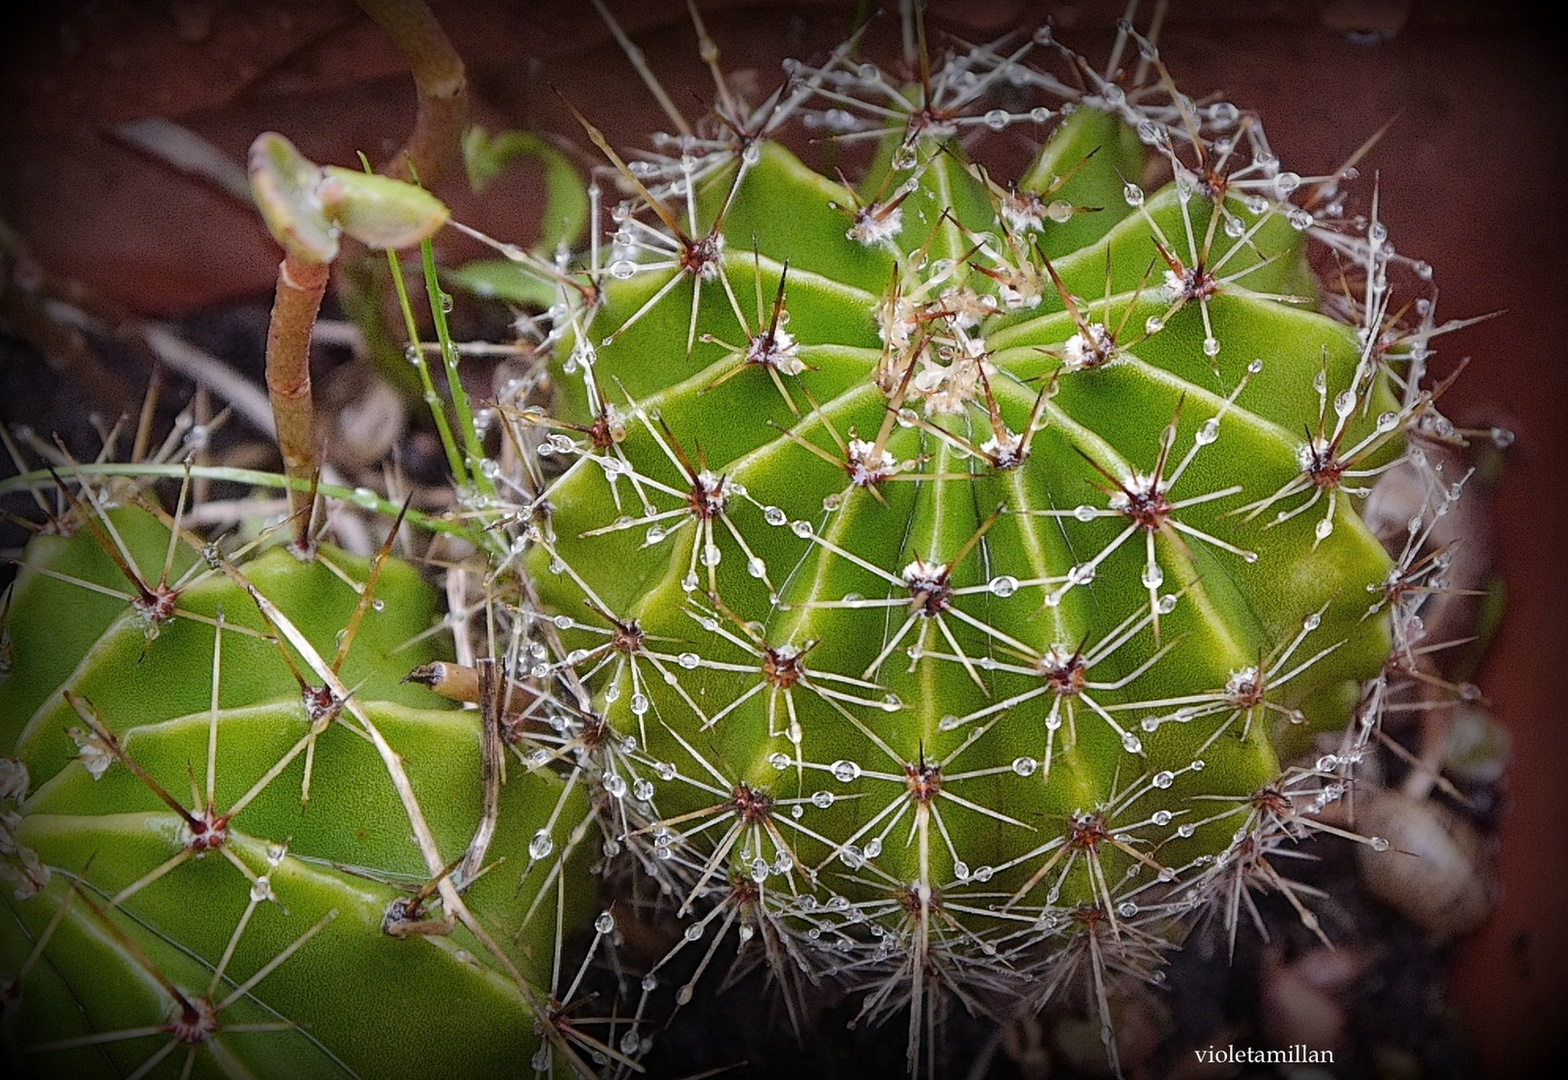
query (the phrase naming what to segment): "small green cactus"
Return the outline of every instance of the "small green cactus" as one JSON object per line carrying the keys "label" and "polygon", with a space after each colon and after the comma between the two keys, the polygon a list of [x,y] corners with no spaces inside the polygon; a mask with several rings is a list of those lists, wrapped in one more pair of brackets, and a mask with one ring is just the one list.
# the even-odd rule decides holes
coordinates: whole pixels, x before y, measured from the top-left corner
{"label": "small green cactus", "polygon": [[[1280,891],[1318,928],[1272,853],[1326,824],[1315,816],[1343,795],[1384,708],[1415,672],[1422,599],[1444,580],[1430,527],[1460,492],[1419,443],[1455,437],[1422,383],[1434,319],[1423,265],[1395,254],[1377,217],[1348,217],[1333,191],[1346,174],[1304,179],[1280,167],[1255,116],[1176,93],[1152,43],[1122,27],[1136,70],[1099,73],[1040,31],[1024,42],[908,57],[903,80],[861,60],[853,39],[817,68],[789,62],[785,86],[756,108],[720,84],[715,114],[630,164],[579,114],[626,194],[577,259],[498,245],[524,275],[517,297],[551,296],[532,354],[478,415],[468,410],[427,247],[434,317],[455,408],[441,406],[417,343],[410,348],[455,474],[456,532],[490,563],[457,626],[463,667],[432,632],[435,593],[408,564],[321,549],[222,555],[83,469],[56,479],[71,505],[28,549],[6,613],[13,667],[0,689],[5,871],[16,888],[0,938],[11,1050],[29,1070],[141,1075],[167,1058],[223,1073],[482,1076],[514,1071],[626,1074],[650,1044],[646,1024],[683,949],[702,953],[671,997],[683,1007],[732,928],[742,953],[765,956],[798,1026],[805,983],[830,981],[859,993],[870,1020],[909,1010],[909,1067],[948,998],[1002,1014],[1072,996],[1094,1013],[1113,1068],[1117,980],[1159,981],[1164,956],[1207,911],[1235,928],[1254,891]],[[567,1007],[617,919],[599,911],[577,978],[563,977],[563,938],[598,913],[587,850],[609,874],[652,879],[685,929],[674,949],[623,983],[603,1036],[586,1033]],[[1360,514],[1375,478],[1399,462],[1421,475],[1424,501],[1390,554]],[[774,138],[795,122],[864,158],[857,184],[813,170]],[[972,143],[992,130],[1037,137],[1040,150],[1017,180],[1002,180]],[[276,140],[258,151],[309,205],[323,173]],[[506,275],[472,266],[458,278],[492,287]],[[481,708],[446,708],[415,681]]]}
{"label": "small green cactus", "polygon": [[[403,675],[436,652],[434,592],[406,562],[358,559],[325,547],[310,564],[277,547],[233,565],[136,504],[109,510],[88,484],[79,502],[30,544],[8,603],[12,667],[0,691],[5,763],[4,873],[8,905],[0,940],[4,960],[7,1054],[18,1075],[139,1076],[168,1056],[179,1075],[366,1076],[491,1072],[540,1052],[536,1010],[547,1001],[559,875],[583,869],[559,858],[584,815],[583,796],[545,770],[500,786],[487,813],[478,714],[458,711]],[[562,914],[579,922],[594,893],[578,881]]]}

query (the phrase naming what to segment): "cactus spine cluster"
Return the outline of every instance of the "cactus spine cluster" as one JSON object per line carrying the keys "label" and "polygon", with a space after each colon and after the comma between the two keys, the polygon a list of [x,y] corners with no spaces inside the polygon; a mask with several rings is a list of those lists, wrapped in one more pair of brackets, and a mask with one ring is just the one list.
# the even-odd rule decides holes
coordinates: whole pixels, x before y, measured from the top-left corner
{"label": "cactus spine cluster", "polygon": [[[1255,116],[1175,92],[1152,44],[1123,29],[1136,72],[1100,73],[1041,33],[881,71],[846,44],[818,68],[790,63],[781,91],[753,108],[721,86],[714,115],[630,164],[582,117],[627,195],[583,255],[549,264],[508,249],[556,298],[537,328],[540,360],[498,389],[489,457],[461,497],[477,550],[491,552],[473,667],[437,662],[431,595],[407,565],[201,555],[169,524],[66,476],[74,536],[35,540],[9,605],[15,662],[4,688],[8,869],[19,885],[3,939],[23,1051],[125,1070],[158,1056],[373,1075],[506,1059],[535,1069],[623,1069],[648,1043],[639,1022],[685,948],[703,957],[673,998],[684,1005],[727,933],[769,962],[793,1008],[804,983],[828,979],[862,992],[867,1017],[910,1011],[910,1065],[941,999],[997,1010],[1077,993],[1108,1023],[1116,978],[1158,979],[1162,956],[1205,910],[1236,918],[1252,890],[1295,891],[1267,860],[1340,796],[1419,631],[1418,593],[1442,572],[1422,551],[1423,529],[1457,492],[1436,471],[1405,545],[1391,557],[1357,513],[1373,479],[1443,425],[1421,383],[1433,315],[1425,298],[1400,322],[1389,273],[1417,286],[1431,272],[1395,253],[1377,219],[1346,216],[1335,195],[1342,175],[1304,179],[1280,167]],[[557,930],[599,910],[575,851],[655,880],[686,930],[601,1038],[574,1028],[563,1007]],[[773,138],[795,122],[869,154],[855,186],[809,168]],[[1039,138],[1041,150],[1015,181],[998,178],[972,144],[995,130]],[[421,681],[483,705],[462,713],[397,680],[417,665]],[[164,1038],[149,1058],[93,1031]],[[79,981],[112,968],[121,986],[87,996]],[[69,608],[69,644],[36,628]],[[1332,281],[1309,264],[1313,245],[1332,256]],[[614,919],[601,913],[592,942],[614,937]]]}

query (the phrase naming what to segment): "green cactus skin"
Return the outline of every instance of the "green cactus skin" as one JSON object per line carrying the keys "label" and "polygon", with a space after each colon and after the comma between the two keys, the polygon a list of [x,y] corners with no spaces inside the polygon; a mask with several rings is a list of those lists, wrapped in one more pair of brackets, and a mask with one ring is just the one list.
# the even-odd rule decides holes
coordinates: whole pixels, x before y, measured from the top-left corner
{"label": "green cactus skin", "polygon": [[[1234,890],[1278,836],[1344,790],[1337,757],[1316,770],[1291,765],[1321,733],[1338,732],[1384,673],[1393,638],[1388,611],[1368,601],[1391,578],[1392,560],[1356,513],[1369,476],[1400,455],[1405,431],[1430,405],[1388,366],[1402,346],[1371,334],[1387,301],[1377,224],[1344,247],[1375,270],[1363,297],[1320,300],[1305,241],[1323,222],[1290,200],[1299,179],[1279,169],[1251,117],[1101,82],[1081,93],[1039,77],[1050,107],[1016,114],[954,104],[837,57],[821,69],[793,68],[799,93],[630,171],[586,120],[584,127],[641,194],[614,211],[614,243],[582,292],[563,291],[550,412],[518,404],[512,438],[552,462],[517,516],[537,605],[520,616],[547,629],[559,659],[531,669],[560,726],[609,723],[619,756],[595,765],[621,836],[694,922],[689,941],[740,920],[743,943],[759,934],[786,980],[799,968],[868,989],[865,1012],[876,1017],[911,1003],[911,1062],[932,988],[1039,1001],[1089,967],[1106,1022],[1108,972],[1157,977],[1158,956],[1213,899]],[[839,114],[805,113],[838,133],[883,129],[875,162],[857,191],[815,172],[764,135],[815,91]],[[958,135],[984,126],[1037,131],[1045,144],[1015,187],[971,164]],[[999,83],[1008,64],[984,48],[965,55],[971,88]],[[1178,179],[1153,192],[1141,186],[1152,160]],[[927,88],[961,77],[951,58]]]}
{"label": "green cactus skin", "polygon": [[[505,954],[501,962],[470,931],[387,933],[387,912],[434,876],[393,774],[405,775],[423,824],[443,860],[463,855],[481,815],[480,714],[453,709],[422,686],[401,684],[403,674],[441,649],[433,635],[434,592],[412,566],[392,559],[382,564],[338,675],[348,703],[319,695],[315,740],[301,690],[250,589],[299,631],[319,662],[331,665],[371,568],[366,561],[327,548],[308,565],[276,547],[226,573],[204,564],[198,551],[140,506],[115,509],[93,521],[85,502],[67,520],[74,534],[38,536],[29,546],[10,600],[11,669],[0,691],[9,798],[5,824],[7,905],[0,927],[0,963],[8,974],[6,1033],[10,1075],[125,1076],[159,1057],[153,1075],[355,1076],[492,1075],[540,1052],[535,1006],[547,1002],[560,857],[586,813],[582,789],[570,790],[548,770],[515,769],[500,793],[496,833],[483,862],[500,863],[464,890],[464,902]],[[222,828],[222,842],[201,844],[192,825],[91,733],[89,714],[115,735],[126,757],[202,823]],[[149,582],[171,581],[170,611],[150,616],[110,549]],[[565,917],[580,922],[593,899],[592,882],[575,882]],[[313,686],[322,684],[309,658],[291,647],[292,662]],[[444,919],[439,894],[405,921]],[[216,1007],[216,1030],[202,1030],[205,1007]],[[183,1010],[171,986],[195,1007]]]}

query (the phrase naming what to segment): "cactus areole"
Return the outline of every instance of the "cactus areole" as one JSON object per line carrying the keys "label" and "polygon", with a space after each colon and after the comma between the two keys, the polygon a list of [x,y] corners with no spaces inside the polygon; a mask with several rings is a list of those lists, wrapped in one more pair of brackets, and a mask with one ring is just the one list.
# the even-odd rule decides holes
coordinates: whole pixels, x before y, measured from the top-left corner
{"label": "cactus areole", "polygon": [[[336,576],[276,553],[219,574],[143,512],[76,505],[93,530],[35,541],[11,603],[5,746],[13,761],[5,859],[18,888],[4,939],[29,1062],[70,1054],[103,1072],[136,1068],[130,1030],[175,1060],[281,1062],[284,1074],[477,1075],[480,1060],[529,1061],[538,1073],[628,1068],[649,1034],[628,1020],[594,1042],[576,1031],[550,935],[593,912],[592,885],[563,854],[593,826],[606,863],[652,876],[694,943],[737,927],[741,949],[763,949],[785,986],[827,977],[862,993],[869,1018],[910,1008],[910,1064],[941,992],[997,1010],[1071,991],[1110,1017],[1107,979],[1158,979],[1161,957],[1205,909],[1280,880],[1265,859],[1345,790],[1413,621],[1398,583],[1418,544],[1392,559],[1358,514],[1375,475],[1443,428],[1421,379],[1433,322],[1425,267],[1395,254],[1379,221],[1345,212],[1333,176],[1306,181],[1279,166],[1254,115],[1175,94],[1150,42],[1128,40],[1138,71],[1101,75],[1041,34],[931,58],[908,85],[841,48],[819,68],[790,63],[783,89],[755,109],[722,88],[716,116],[629,165],[584,118],[626,200],[605,208],[587,252],[530,270],[556,288],[538,364],[502,388],[495,413],[504,451],[477,464],[465,504],[492,559],[478,654],[493,651],[510,691],[481,710],[513,762],[496,811],[475,712],[448,711],[388,675],[437,658],[429,645],[388,653],[426,628],[431,602],[406,566],[388,561],[367,610],[364,566]],[[855,185],[807,166],[771,136],[790,122],[867,151]],[[973,143],[995,130],[1040,141],[1021,176],[996,176]],[[167,547],[181,592],[130,588],[107,556],[118,549],[148,577]],[[666,979],[661,960],[621,1012],[638,1017]],[[491,854],[472,858],[480,818],[494,825]],[[61,619],[56,648],[36,644],[48,619]],[[116,990],[82,992],[108,970]],[[331,660],[347,625],[359,642]]]}

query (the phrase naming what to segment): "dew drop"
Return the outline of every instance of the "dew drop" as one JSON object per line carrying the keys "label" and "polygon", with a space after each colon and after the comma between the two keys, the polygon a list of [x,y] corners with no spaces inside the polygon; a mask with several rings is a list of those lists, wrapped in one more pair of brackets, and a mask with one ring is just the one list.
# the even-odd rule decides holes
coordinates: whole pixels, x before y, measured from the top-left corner
{"label": "dew drop", "polygon": [[959,860],[954,863],[953,870],[954,876],[960,881],[967,881],[970,877],[970,869],[965,861]]}
{"label": "dew drop", "polygon": [[646,778],[639,777],[634,780],[633,787],[633,794],[635,799],[645,803],[652,800],[654,793],[654,784]]}
{"label": "dew drop", "polygon": [[813,534],[813,528],[810,523],[802,519],[792,521],[790,526],[792,531],[798,536],[804,538],[810,538]]}
{"label": "dew drop", "polygon": [[1124,750],[1130,753],[1142,753],[1143,749],[1141,741],[1137,736],[1130,732],[1124,732],[1121,739]]}
{"label": "dew drop", "polygon": [[783,771],[789,768],[790,760],[783,752],[776,752],[769,755],[768,760],[769,764],[777,771]]}
{"label": "dew drop", "polygon": [[1212,358],[1218,354],[1220,350],[1220,344],[1216,337],[1210,336],[1206,336],[1202,343],[1202,350],[1205,355]]}
{"label": "dew drop", "polygon": [[1140,580],[1145,587],[1151,589],[1157,589],[1164,581],[1163,569],[1157,564],[1147,563],[1140,576]]}
{"label": "dew drop", "polygon": [[1094,520],[1098,515],[1098,510],[1090,505],[1084,504],[1076,507],[1073,512],[1074,517],[1079,520],[1085,522]]}
{"label": "dew drop", "polygon": [[1325,517],[1317,522],[1314,528],[1314,534],[1317,540],[1321,541],[1325,539],[1333,532],[1334,524],[1331,518]]}
{"label": "dew drop", "polygon": [[644,695],[640,693],[634,693],[630,701],[630,709],[633,714],[640,717],[646,714],[650,707],[649,699]]}
{"label": "dew drop", "polygon": [[1129,182],[1124,185],[1124,197],[1128,205],[1135,208],[1143,206],[1145,197],[1143,190],[1136,184]]}
{"label": "dew drop", "polygon": [[636,268],[634,263],[625,259],[620,259],[613,262],[609,268],[610,275],[618,280],[627,280],[635,274]]}
{"label": "dew drop", "polygon": [[1216,102],[1209,107],[1208,111],[1210,119],[1217,128],[1226,128],[1234,124],[1239,117],[1240,111],[1234,104],[1227,102]]}
{"label": "dew drop", "polygon": [[552,852],[554,847],[552,838],[547,830],[538,830],[530,842],[528,850],[531,858],[535,860],[541,860],[547,858]]}
{"label": "dew drop", "polygon": [[830,770],[833,776],[841,782],[848,783],[858,778],[861,772],[861,768],[856,762],[840,759],[832,764]]}
{"label": "dew drop", "polygon": [[1145,322],[1145,335],[1152,336],[1159,333],[1165,327],[1163,322],[1158,316],[1149,316]]}
{"label": "dew drop", "polygon": [[1004,130],[1008,126],[1010,119],[1009,114],[1003,109],[993,109],[985,113],[983,120],[985,126],[994,131]]}
{"label": "dew drop", "polygon": [[1032,758],[1025,756],[1021,756],[1012,761],[1012,770],[1021,777],[1030,777],[1037,769],[1040,763]]}
{"label": "dew drop", "polygon": [[1179,598],[1174,594],[1165,594],[1159,598],[1155,606],[1156,610],[1159,614],[1168,614],[1175,609]]}
{"label": "dew drop", "polygon": [[1211,418],[1203,423],[1195,434],[1195,442],[1199,445],[1208,445],[1217,441],[1219,430],[1218,420]]}
{"label": "dew drop", "polygon": [[1063,224],[1071,220],[1074,215],[1074,208],[1072,204],[1063,200],[1053,200],[1046,208],[1046,216],[1052,221],[1059,224]]}
{"label": "dew drop", "polygon": [[992,579],[989,583],[989,589],[992,594],[1003,598],[1011,596],[1016,592],[1018,585],[1016,578],[1006,575],[1002,575]]}
{"label": "dew drop", "polygon": [[597,917],[594,923],[595,931],[601,935],[610,934],[615,929],[615,921],[613,915],[608,911],[603,911]]}
{"label": "dew drop", "polygon": [[1382,837],[1376,836],[1368,837],[1368,845],[1373,850],[1379,852],[1385,852],[1389,849],[1390,845],[1389,841]]}
{"label": "dew drop", "polygon": [[826,809],[832,806],[835,799],[834,793],[824,790],[818,790],[811,797],[812,804],[820,809]]}
{"label": "dew drop", "polygon": [[783,510],[776,506],[766,506],[763,512],[765,521],[770,525],[775,526],[781,526],[787,523],[787,516]]}
{"label": "dew drop", "polygon": [[1195,832],[1195,827],[1191,824],[1183,824],[1177,827],[1177,835],[1182,838],[1189,838],[1193,836]]}
{"label": "dew drop", "polygon": [[1151,817],[1153,824],[1160,826],[1168,825],[1172,818],[1171,812],[1163,809],[1155,812]]}

